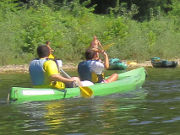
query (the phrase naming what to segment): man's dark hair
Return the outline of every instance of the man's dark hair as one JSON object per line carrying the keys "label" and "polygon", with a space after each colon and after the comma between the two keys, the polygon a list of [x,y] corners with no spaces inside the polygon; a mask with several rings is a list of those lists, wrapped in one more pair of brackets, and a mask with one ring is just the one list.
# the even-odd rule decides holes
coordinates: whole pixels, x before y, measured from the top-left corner
{"label": "man's dark hair", "polygon": [[93,59],[94,55],[95,57],[96,52],[90,49],[88,49],[87,51],[86,49],[85,56],[86,60],[90,60]]}
{"label": "man's dark hair", "polygon": [[48,57],[50,55],[50,51],[48,47],[45,45],[40,45],[39,47],[38,45],[37,52],[37,53],[40,59],[41,58]]}

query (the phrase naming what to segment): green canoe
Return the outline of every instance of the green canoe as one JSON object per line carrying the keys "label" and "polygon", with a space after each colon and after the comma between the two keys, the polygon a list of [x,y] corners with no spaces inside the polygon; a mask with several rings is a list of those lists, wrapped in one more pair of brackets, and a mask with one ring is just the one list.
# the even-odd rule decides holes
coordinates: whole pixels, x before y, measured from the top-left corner
{"label": "green canoe", "polygon": [[[88,87],[91,88],[93,91],[93,96],[103,96],[112,94],[117,93],[122,93],[137,89],[138,88],[142,87],[143,84],[145,80],[146,75],[145,70],[142,66],[141,68],[134,69],[127,72],[121,73],[120,72],[119,77],[117,81],[110,83],[106,83],[96,84]],[[69,98],[80,97],[80,90],[77,86],[77,88],[67,88],[64,90],[51,89],[41,88],[28,88],[16,87],[12,87],[12,88],[9,95],[9,99],[10,101],[19,102],[39,101],[57,100],[65,98]]]}

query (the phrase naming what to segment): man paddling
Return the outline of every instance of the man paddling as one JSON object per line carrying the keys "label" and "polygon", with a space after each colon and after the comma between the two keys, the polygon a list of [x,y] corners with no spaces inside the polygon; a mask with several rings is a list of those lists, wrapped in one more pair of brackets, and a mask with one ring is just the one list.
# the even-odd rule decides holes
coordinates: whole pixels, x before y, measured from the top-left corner
{"label": "man paddling", "polygon": [[50,50],[47,45],[42,45],[37,48],[37,53],[39,58],[37,59],[32,60],[30,63],[29,70],[31,79],[34,86],[34,87],[39,88],[51,88],[64,89],[68,84],[71,88],[75,82],[79,86],[81,86],[81,83],[79,78],[77,77],[66,78],[61,75],[58,69],[59,68],[54,60],[50,59],[49,60]]}

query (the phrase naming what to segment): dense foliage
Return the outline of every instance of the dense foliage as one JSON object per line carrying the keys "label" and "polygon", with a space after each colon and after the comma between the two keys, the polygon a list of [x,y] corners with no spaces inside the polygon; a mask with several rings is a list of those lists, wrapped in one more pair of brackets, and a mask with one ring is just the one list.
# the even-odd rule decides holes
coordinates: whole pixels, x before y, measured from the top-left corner
{"label": "dense foliage", "polygon": [[108,50],[107,50],[110,57],[117,57],[121,59],[148,60],[152,57],[157,56],[164,58],[180,58],[180,53],[179,49],[180,41],[180,2],[177,0],[166,0],[162,1],[158,0],[146,0],[142,1],[136,0],[130,0],[126,1],[114,0],[110,1],[106,0],[62,0],[0,0],[0,48],[1,49],[0,56],[0,65],[28,63],[32,58],[36,57],[36,48],[39,44],[43,44],[47,41],[51,41],[52,48],[55,49],[55,55],[59,58],[65,61],[78,61],[82,59],[85,50],[89,45],[94,35],[96,35],[104,46],[110,44]]}

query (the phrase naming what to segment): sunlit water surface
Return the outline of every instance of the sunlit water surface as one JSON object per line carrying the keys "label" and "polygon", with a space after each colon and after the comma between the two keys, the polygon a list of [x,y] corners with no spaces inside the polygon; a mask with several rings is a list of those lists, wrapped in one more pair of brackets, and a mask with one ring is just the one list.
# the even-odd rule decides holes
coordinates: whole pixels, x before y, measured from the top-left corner
{"label": "sunlit water surface", "polygon": [[0,135],[66,135],[112,135],[110,134],[119,135],[180,135],[180,71],[179,67],[174,69],[147,69],[147,78],[145,83],[142,88],[126,94],[118,94],[102,97],[96,97],[92,99],[85,99],[79,98],[59,100],[59,101],[38,102],[34,102],[19,104],[8,104],[6,100],[8,94],[12,86],[31,87],[29,76],[28,74],[12,73],[0,74]]}

